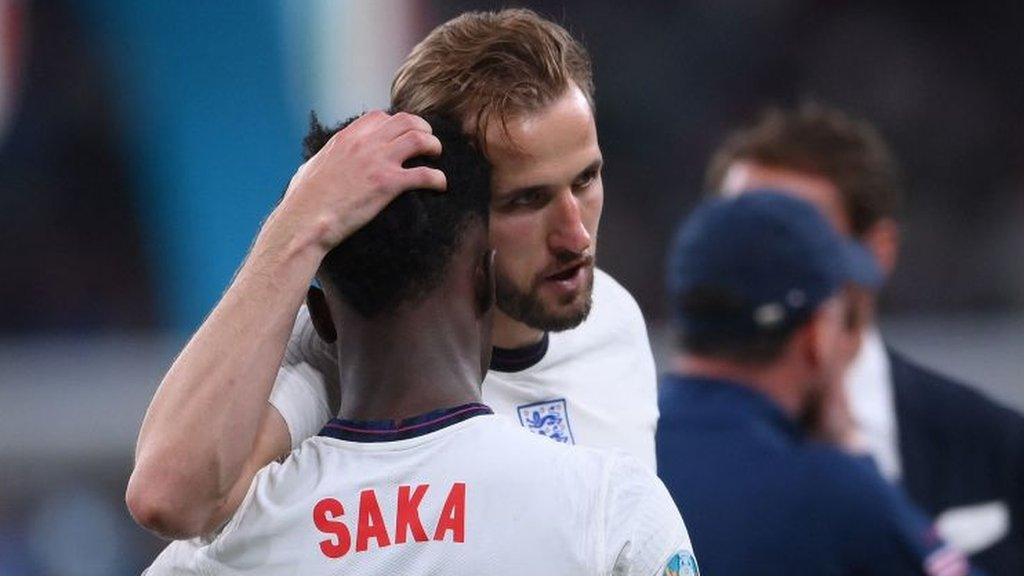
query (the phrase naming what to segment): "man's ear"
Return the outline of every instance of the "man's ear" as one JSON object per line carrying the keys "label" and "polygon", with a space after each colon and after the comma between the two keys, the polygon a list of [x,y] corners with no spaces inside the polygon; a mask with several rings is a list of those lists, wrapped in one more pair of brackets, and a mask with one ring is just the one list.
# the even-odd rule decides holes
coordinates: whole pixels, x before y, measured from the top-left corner
{"label": "man's ear", "polygon": [[480,257],[476,266],[474,276],[474,288],[476,299],[478,315],[483,315],[488,313],[495,304],[496,294],[495,272],[494,265],[495,251],[492,249],[487,249]]}
{"label": "man's ear", "polygon": [[861,243],[869,249],[876,259],[886,278],[890,277],[896,265],[898,256],[900,237],[898,225],[893,218],[883,218],[878,221],[860,237]]}
{"label": "man's ear", "polygon": [[316,331],[322,340],[328,343],[334,343],[337,339],[337,333],[334,324],[332,315],[323,292],[320,288],[314,286],[310,286],[307,292],[306,301],[312,323]]}

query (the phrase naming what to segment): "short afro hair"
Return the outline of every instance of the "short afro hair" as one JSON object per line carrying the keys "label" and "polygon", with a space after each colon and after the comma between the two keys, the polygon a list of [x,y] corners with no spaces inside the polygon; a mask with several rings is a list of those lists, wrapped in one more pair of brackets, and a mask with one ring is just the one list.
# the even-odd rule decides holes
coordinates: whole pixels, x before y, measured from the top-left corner
{"label": "short afro hair", "polygon": [[[406,162],[405,167],[428,166],[440,169],[447,178],[447,191],[412,190],[401,193],[373,219],[326,254],[318,270],[318,276],[332,285],[344,301],[366,319],[394,311],[403,303],[415,302],[433,290],[440,284],[452,256],[460,244],[467,226],[474,223],[487,227],[490,199],[490,165],[455,122],[439,117],[425,117],[443,146],[439,157],[417,157]],[[304,157],[308,160],[324,146],[334,134],[359,117],[354,117],[331,128],[323,127],[314,114],[311,118],[309,132],[304,140]]]}

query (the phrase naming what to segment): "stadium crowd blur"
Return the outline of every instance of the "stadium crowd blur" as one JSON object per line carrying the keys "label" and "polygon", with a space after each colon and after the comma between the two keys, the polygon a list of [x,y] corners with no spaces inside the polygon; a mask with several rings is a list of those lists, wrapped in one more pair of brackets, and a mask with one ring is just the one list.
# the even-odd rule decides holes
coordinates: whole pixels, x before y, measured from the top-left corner
{"label": "stadium crowd blur", "polygon": [[[335,56],[328,22],[373,28],[353,2],[278,5],[267,1],[225,6],[70,0],[0,0],[0,217],[6,240],[0,248],[0,574],[134,574],[149,561],[162,544],[132,524],[121,501],[135,435],[147,400],[176,349],[212,306],[299,160],[299,139],[318,76]],[[792,105],[810,97],[874,122],[891,143],[905,171],[901,264],[882,297],[882,318],[911,318],[895,325],[896,341],[938,355],[952,350],[1008,378],[997,383],[981,374],[962,373],[1003,401],[1024,408],[1024,398],[1010,352],[1024,350],[1024,178],[1024,47],[1019,40],[1024,6],[1013,2],[953,5],[906,1],[881,4],[771,0],[762,2],[530,2],[525,4],[566,24],[588,47],[595,63],[598,125],[606,166],[599,263],[633,293],[643,309],[658,348],[660,320],[667,315],[662,270],[672,226],[699,201],[707,158],[729,129],[752,121],[768,104]],[[400,18],[408,30],[393,40],[399,57],[429,28],[464,10],[496,7],[484,2],[394,2],[375,16]],[[396,62],[381,58],[382,78],[389,78]],[[340,118],[359,109],[329,111]]]}

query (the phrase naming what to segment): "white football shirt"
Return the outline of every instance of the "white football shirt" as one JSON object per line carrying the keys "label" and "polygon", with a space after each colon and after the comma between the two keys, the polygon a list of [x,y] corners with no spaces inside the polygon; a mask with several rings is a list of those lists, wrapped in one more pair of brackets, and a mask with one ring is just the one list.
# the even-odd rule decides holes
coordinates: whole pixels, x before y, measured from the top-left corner
{"label": "white football shirt", "polygon": [[[526,429],[564,443],[624,450],[655,471],[654,435],[658,416],[655,366],[642,313],[631,295],[605,272],[595,269],[592,310],[587,319],[576,329],[550,334],[546,353],[538,362],[517,372],[489,371],[483,383],[483,400],[499,414],[510,417]],[[270,399],[288,424],[293,447],[317,433],[337,411],[338,370],[333,348],[318,338],[304,307],[300,312]]]}
{"label": "white football shirt", "polygon": [[663,484],[644,465],[623,452],[564,446],[529,433],[478,403],[406,421],[387,430],[369,425],[332,419],[323,435],[306,440],[281,463],[272,463],[259,472],[238,510],[217,535],[207,541],[172,542],[145,573],[151,576],[179,574],[324,575],[465,574],[660,575],[682,563],[696,573],[690,541],[681,517]]}

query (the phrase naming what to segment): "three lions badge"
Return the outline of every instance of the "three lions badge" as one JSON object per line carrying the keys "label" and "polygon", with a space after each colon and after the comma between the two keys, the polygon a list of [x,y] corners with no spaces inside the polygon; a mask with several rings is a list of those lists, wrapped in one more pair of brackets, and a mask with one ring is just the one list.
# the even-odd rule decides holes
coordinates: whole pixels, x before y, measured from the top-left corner
{"label": "three lions badge", "polygon": [[556,399],[517,407],[521,425],[530,431],[550,438],[556,441],[569,444],[575,444],[570,425],[565,399]]}

